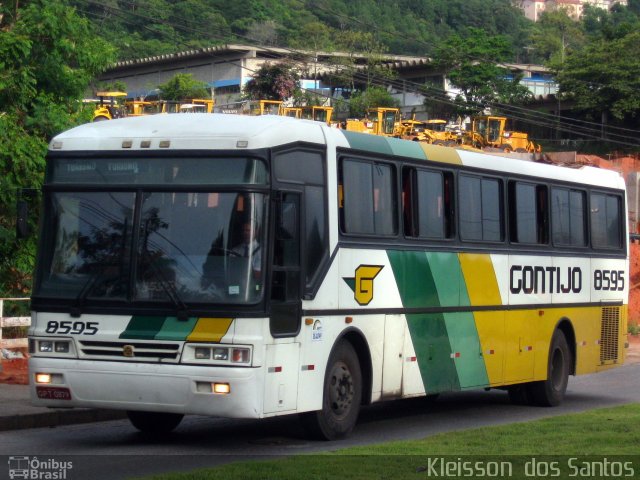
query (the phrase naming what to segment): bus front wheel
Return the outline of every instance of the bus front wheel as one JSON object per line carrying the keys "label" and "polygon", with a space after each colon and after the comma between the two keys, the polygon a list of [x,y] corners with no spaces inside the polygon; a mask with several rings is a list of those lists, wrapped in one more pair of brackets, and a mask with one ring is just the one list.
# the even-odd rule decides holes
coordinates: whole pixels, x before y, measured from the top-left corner
{"label": "bus front wheel", "polygon": [[564,333],[560,330],[556,330],[553,335],[549,353],[547,379],[543,381],[530,383],[529,387],[532,403],[541,406],[558,406],[564,398],[568,383],[568,378],[572,362],[570,350]]}
{"label": "bus front wheel", "polygon": [[143,433],[154,434],[164,434],[169,433],[177,427],[183,418],[183,414],[157,412],[135,411],[127,411],[127,416],[134,427]]}
{"label": "bus front wheel", "polygon": [[326,440],[333,440],[347,436],[353,429],[357,421],[362,397],[362,378],[358,356],[349,342],[341,340],[334,348],[329,358],[324,380],[322,410],[306,413],[302,415],[303,424],[309,433],[315,438]]}

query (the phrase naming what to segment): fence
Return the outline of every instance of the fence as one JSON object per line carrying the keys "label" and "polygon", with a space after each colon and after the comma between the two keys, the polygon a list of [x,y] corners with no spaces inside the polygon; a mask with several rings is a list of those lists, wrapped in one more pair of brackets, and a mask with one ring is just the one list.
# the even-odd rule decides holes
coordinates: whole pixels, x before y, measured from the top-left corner
{"label": "fence", "polygon": [[0,348],[10,349],[15,348],[27,347],[27,337],[21,338],[4,339],[3,336],[2,329],[6,327],[11,327],[30,326],[31,322],[31,317],[4,317],[4,302],[14,302],[29,301],[29,298],[0,298]]}

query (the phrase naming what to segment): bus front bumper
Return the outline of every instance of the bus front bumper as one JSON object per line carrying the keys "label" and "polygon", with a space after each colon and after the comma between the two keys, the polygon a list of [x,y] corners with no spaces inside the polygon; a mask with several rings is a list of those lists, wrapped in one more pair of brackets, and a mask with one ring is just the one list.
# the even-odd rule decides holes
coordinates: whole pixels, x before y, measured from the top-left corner
{"label": "bus front bumper", "polygon": [[[97,408],[162,412],[219,416],[233,418],[262,418],[263,384],[260,368],[203,366],[95,361],[30,357],[29,363],[31,403],[36,406]],[[51,382],[46,384],[36,382],[37,374],[50,374]],[[226,390],[224,384],[228,385],[228,393],[214,393],[215,384],[223,386],[219,390]]]}

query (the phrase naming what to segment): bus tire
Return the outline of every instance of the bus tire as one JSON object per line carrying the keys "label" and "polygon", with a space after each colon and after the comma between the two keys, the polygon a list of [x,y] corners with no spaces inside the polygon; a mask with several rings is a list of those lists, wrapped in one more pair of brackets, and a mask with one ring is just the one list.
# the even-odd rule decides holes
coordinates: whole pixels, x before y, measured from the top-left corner
{"label": "bus tire", "polygon": [[132,425],[137,429],[143,433],[154,434],[164,434],[169,433],[177,427],[183,418],[182,414],[158,412],[136,411],[127,411],[127,415]]}
{"label": "bus tire", "polygon": [[304,427],[313,438],[325,440],[333,440],[346,437],[353,429],[357,421],[362,397],[362,376],[358,356],[350,343],[341,339],[334,347],[330,355],[324,380],[322,409],[318,411],[305,413],[301,418]]}
{"label": "bus tire", "polygon": [[528,386],[533,404],[541,406],[556,406],[560,404],[564,398],[568,382],[568,377],[572,363],[571,354],[565,335],[561,330],[556,330],[553,335],[549,352],[548,362],[547,379],[543,381],[533,382]]}

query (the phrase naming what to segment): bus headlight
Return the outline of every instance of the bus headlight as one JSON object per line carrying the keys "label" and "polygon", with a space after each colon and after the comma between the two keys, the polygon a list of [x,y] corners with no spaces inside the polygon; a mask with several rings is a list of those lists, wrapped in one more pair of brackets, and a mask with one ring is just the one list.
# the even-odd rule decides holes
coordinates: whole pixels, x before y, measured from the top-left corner
{"label": "bus headlight", "polygon": [[200,360],[207,360],[211,358],[211,350],[210,348],[202,347],[197,347],[196,346],[194,355],[195,359]]}
{"label": "bus headlight", "polygon": [[227,348],[217,348],[213,349],[213,359],[216,360],[220,360],[227,361],[229,357],[228,352],[229,352]]}
{"label": "bus headlight", "polygon": [[30,338],[29,341],[29,348],[32,355],[37,356],[64,357],[76,357],[75,349],[72,339]]}
{"label": "bus headlight", "polygon": [[229,346],[198,344],[186,344],[181,361],[183,363],[229,365],[232,364],[243,364],[247,366],[251,364],[252,352],[251,348],[247,346]]}
{"label": "bus headlight", "polygon": [[63,341],[59,342],[57,341],[53,344],[55,345],[54,350],[57,353],[69,353],[70,349],[70,342],[68,341]]}

